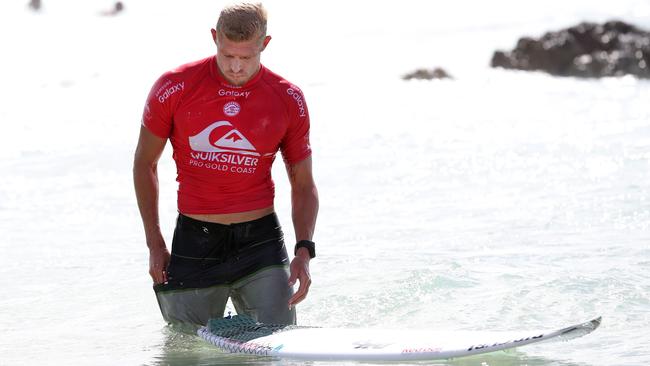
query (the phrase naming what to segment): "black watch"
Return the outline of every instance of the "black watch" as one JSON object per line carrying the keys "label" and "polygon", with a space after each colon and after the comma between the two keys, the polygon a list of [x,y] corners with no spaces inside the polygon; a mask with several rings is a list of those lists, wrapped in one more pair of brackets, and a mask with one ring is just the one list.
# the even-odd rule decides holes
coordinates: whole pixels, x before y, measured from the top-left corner
{"label": "black watch", "polygon": [[301,240],[296,243],[294,250],[294,255],[297,255],[297,250],[300,248],[307,248],[309,252],[310,258],[314,258],[316,254],[315,253],[315,244],[313,241],[305,240]]}

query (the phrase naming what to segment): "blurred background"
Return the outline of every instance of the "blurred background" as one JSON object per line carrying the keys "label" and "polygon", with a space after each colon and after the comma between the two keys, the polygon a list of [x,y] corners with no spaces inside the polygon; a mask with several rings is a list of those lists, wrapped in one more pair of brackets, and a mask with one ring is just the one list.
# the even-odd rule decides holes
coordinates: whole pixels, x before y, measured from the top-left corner
{"label": "blurred background", "polygon": [[[268,0],[269,32],[274,38],[262,57],[263,64],[303,88],[311,114],[315,174],[322,203],[317,229],[318,258],[310,265],[314,282],[308,299],[298,307],[300,324],[322,326],[486,330],[555,328],[603,315],[603,326],[593,334],[573,341],[528,347],[514,352],[446,362],[451,365],[647,365],[650,361],[650,167],[650,83],[632,76],[586,79],[490,68],[493,52],[513,49],[521,36],[535,37],[586,21],[601,23],[615,18],[650,30],[650,3],[641,0],[524,2],[511,0],[437,2],[408,0],[380,2]],[[111,0],[42,0],[40,7],[33,1],[3,1],[0,8],[2,86],[0,90],[0,283],[5,295],[0,297],[0,365],[132,365],[293,364],[289,361],[225,357],[194,336],[168,328],[161,319],[148,274],[148,255],[132,186],[131,169],[144,101],[154,80],[167,69],[216,53],[209,34],[225,1],[124,0],[120,11]],[[162,229],[169,245],[176,214],[175,170],[168,145],[160,165]],[[275,163],[276,208],[285,228],[287,244],[293,244],[286,173],[281,163]],[[416,68],[442,67],[452,78],[430,81],[401,79]]]}

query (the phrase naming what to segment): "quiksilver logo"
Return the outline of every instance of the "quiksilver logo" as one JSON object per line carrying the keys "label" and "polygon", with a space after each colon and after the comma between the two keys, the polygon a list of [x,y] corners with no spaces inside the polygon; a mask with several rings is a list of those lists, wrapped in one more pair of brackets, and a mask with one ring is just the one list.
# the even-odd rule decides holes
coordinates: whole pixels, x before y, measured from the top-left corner
{"label": "quiksilver logo", "polygon": [[[257,168],[261,154],[257,152],[255,147],[251,144],[249,140],[228,121],[218,121],[211,124],[202,131],[195,135],[189,137],[189,141],[192,151],[190,154],[189,165],[195,167],[208,169],[216,171],[240,174],[254,174]],[[211,136],[218,139],[214,142],[211,142]],[[263,154],[265,156],[274,154]]]}
{"label": "quiksilver logo", "polygon": [[[234,129],[231,123],[226,121],[218,121],[213,123],[196,135],[189,137],[190,146],[194,151],[209,152],[232,152],[245,155],[260,156],[256,149],[244,135],[236,129]],[[216,129],[222,129],[221,137],[214,143],[210,142],[210,137]]]}

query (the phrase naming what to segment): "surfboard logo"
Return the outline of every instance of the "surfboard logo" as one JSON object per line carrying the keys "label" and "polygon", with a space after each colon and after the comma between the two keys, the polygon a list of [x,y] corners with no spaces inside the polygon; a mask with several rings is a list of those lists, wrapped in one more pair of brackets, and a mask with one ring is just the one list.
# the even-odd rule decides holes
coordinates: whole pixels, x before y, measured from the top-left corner
{"label": "surfboard logo", "polygon": [[223,110],[226,115],[232,117],[237,115],[241,111],[241,107],[238,103],[234,101],[230,101],[224,105]]}
{"label": "surfboard logo", "polygon": [[353,343],[355,349],[372,349],[374,350],[383,349],[391,345],[390,343],[379,343],[370,340],[366,341],[357,341]]}

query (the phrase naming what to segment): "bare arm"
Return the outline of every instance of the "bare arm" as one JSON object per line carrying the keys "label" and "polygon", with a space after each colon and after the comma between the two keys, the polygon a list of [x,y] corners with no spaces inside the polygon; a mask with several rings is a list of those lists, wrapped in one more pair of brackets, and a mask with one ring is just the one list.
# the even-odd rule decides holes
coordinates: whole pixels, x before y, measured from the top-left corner
{"label": "bare arm", "polygon": [[[312,159],[310,157],[292,165],[287,165],[287,170],[291,187],[292,217],[293,224],[297,241],[304,240],[312,240],[314,233],[319,204],[317,189],[313,178],[312,169]],[[292,287],[298,279],[301,282],[299,288],[289,302],[290,307],[302,301],[307,295],[311,282],[309,267],[310,256],[307,248],[299,248],[291,264],[291,274],[289,279],[289,283]]]}
{"label": "bare arm", "polygon": [[287,166],[287,169],[291,186],[292,214],[292,219],[294,227],[296,240],[312,240],[314,232],[319,205],[318,195],[312,172],[312,159],[309,157],[294,165]]}
{"label": "bare arm", "polygon": [[142,125],[134,159],[133,174],[135,190],[138,204],[144,227],[146,242],[150,252],[150,265],[149,272],[155,284],[167,281],[166,269],[170,255],[162,235],[159,222],[158,202],[159,192],[157,169],[157,164],[166,144],[166,140],[155,135]]}

